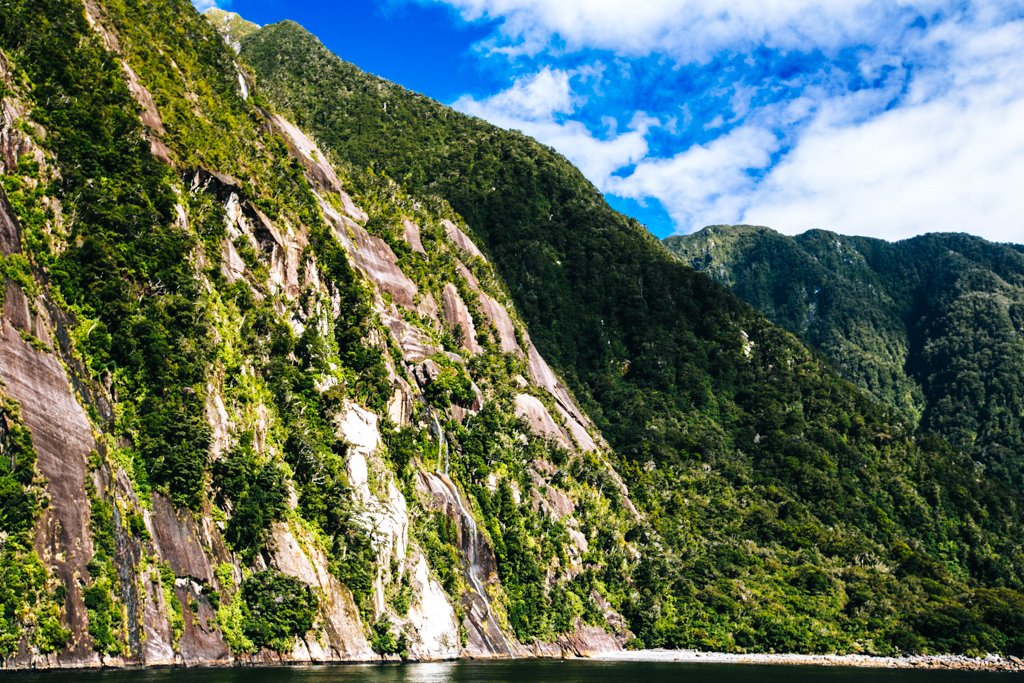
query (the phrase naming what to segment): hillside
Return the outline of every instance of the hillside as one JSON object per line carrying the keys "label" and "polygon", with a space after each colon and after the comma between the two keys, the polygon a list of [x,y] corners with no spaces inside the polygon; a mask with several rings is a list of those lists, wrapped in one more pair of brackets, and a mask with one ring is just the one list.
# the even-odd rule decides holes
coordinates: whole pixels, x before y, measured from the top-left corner
{"label": "hillside", "polygon": [[[393,178],[417,196],[443,198],[467,220],[507,284],[538,346],[581,398],[615,451],[616,461],[651,529],[643,530],[646,554],[625,586],[606,573],[605,585],[643,645],[799,650],[973,647],[948,633],[980,632],[961,620],[968,598],[954,580],[1019,587],[1020,545],[1001,525],[1018,525],[1020,511],[1014,489],[995,479],[977,479],[973,462],[936,439],[912,440],[910,425],[834,375],[793,338],[767,322],[706,277],[676,263],[641,225],[613,211],[581,174],[557,153],[514,131],[504,131],[364,73],[335,56],[298,25],[286,22],[262,28],[241,41],[241,56],[256,73],[258,93],[307,128],[336,159],[355,168],[370,167]],[[971,535],[981,527],[989,530],[993,544],[980,554]]]}
{"label": "hillside", "polygon": [[667,238],[666,245],[686,263],[731,287],[738,295],[820,351],[843,375],[897,408],[922,429],[939,434],[986,466],[988,474],[1011,480],[1019,491],[1024,479],[1024,246],[992,243],[963,234],[930,234],[896,243],[816,231],[789,238],[763,227],[711,227],[689,236]]}
{"label": "hillside", "polygon": [[567,161],[527,138],[460,115],[345,65],[294,24],[258,28],[225,13],[206,21],[184,0],[20,0],[0,8],[0,165],[0,293],[0,662],[3,668],[449,659],[459,657],[570,656],[623,647],[687,646],[735,651],[1024,652],[1022,516],[1014,490],[935,437],[918,439],[871,397],[843,380],[798,341],[714,281],[680,264],[638,224],[612,211]]}
{"label": "hillside", "polygon": [[0,483],[0,655],[4,668],[247,663],[547,655],[617,648],[628,636],[621,619],[595,589],[590,567],[614,564],[638,551],[622,534],[637,522],[628,494],[607,462],[599,435],[533,346],[502,285],[449,207],[416,203],[385,179],[339,176],[300,129],[251,101],[249,79],[219,35],[187,2],[94,3],[54,0],[20,4],[3,15],[3,200],[0,218],[4,291],[0,351]]}

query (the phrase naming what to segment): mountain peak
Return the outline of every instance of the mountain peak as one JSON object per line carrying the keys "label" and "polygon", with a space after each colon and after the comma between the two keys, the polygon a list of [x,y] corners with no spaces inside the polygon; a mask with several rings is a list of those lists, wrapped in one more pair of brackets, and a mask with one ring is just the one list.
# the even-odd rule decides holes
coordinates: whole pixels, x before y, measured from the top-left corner
{"label": "mountain peak", "polygon": [[245,19],[238,14],[215,7],[211,7],[203,12],[203,16],[221,33],[226,41],[236,53],[240,51],[240,44],[242,39],[260,29],[261,26]]}

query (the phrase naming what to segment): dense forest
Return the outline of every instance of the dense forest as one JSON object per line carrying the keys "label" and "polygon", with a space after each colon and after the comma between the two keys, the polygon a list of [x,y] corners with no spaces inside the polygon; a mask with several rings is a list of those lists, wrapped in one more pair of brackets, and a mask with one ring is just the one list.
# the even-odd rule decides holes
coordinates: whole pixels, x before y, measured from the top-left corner
{"label": "dense forest", "polygon": [[[222,11],[203,19],[186,0],[16,0],[0,7],[0,164],[0,296],[0,666],[7,667],[402,659],[580,653],[580,641],[637,647],[689,647],[739,652],[1024,653],[1024,512],[1019,501],[1017,367],[999,365],[1020,341],[1019,249],[996,256],[980,241],[933,245],[930,259],[987,259],[987,270],[921,268],[921,276],[953,278],[951,297],[904,343],[899,334],[907,292],[891,290],[881,310],[851,324],[877,330],[887,357],[835,359],[801,327],[759,312],[722,283],[680,261],[636,221],[617,213],[566,159],[528,137],[466,116],[345,64],[294,22],[260,28]],[[896,372],[901,342],[941,370]],[[904,260],[878,246],[870,258]],[[847,341],[871,351],[870,334]],[[969,412],[981,395],[992,410]]]}
{"label": "dense forest", "polygon": [[605,587],[643,645],[790,650],[973,649],[990,637],[1016,639],[1016,626],[994,624],[994,613],[1020,601],[1021,550],[1012,528],[1020,528],[1017,489],[1000,477],[980,477],[973,459],[936,437],[915,438],[914,421],[847,383],[793,337],[772,325],[704,275],[678,263],[639,224],[611,210],[583,176],[557,153],[514,131],[504,131],[362,72],[331,54],[300,26],[284,21],[241,38],[241,56],[254,70],[261,95],[308,130],[341,162],[387,174],[415,195],[443,197],[481,237],[540,347],[569,381],[614,447],[618,464],[645,516],[644,557],[628,579],[613,567],[603,575]]}
{"label": "dense forest", "polygon": [[845,376],[903,413],[909,422],[944,438],[985,467],[986,475],[1007,479],[1019,490],[1024,483],[1024,250],[1020,245],[996,244],[964,234],[930,234],[895,243],[870,238],[848,237],[818,230],[789,238],[764,227],[710,227],[690,236],[667,238],[666,245],[690,266],[709,273],[773,320],[803,338]]}

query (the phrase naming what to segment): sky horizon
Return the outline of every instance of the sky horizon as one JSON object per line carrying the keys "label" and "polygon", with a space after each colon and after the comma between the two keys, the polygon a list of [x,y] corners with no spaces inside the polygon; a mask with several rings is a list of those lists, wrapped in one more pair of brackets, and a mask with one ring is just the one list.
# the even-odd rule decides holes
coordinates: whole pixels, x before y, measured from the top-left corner
{"label": "sky horizon", "polygon": [[929,232],[961,231],[1002,242],[1024,243],[1024,108],[1024,3],[983,0],[751,0],[559,0],[381,0],[287,3],[277,0],[195,0],[198,9],[219,6],[261,25],[292,18],[316,35],[336,54],[364,69],[503,127],[521,130],[563,153],[600,189],[615,208],[642,221],[657,237],[690,233],[708,225],[747,223],[794,235],[815,228],[895,240]]}

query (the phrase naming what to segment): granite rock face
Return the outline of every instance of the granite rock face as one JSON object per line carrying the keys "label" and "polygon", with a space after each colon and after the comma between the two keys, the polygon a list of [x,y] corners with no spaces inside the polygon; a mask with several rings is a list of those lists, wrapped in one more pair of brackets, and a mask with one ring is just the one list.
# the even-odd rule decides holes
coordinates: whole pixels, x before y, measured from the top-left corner
{"label": "granite rock face", "polygon": [[[77,321],[51,298],[45,273],[32,269],[33,287],[4,280],[0,330],[0,397],[16,402],[31,434],[47,502],[34,527],[34,548],[51,582],[65,593],[59,621],[71,633],[64,651],[43,655],[24,642],[15,656],[0,659],[0,669],[156,665],[204,665],[381,660],[373,641],[385,627],[404,642],[403,655],[413,660],[522,656],[572,656],[619,648],[623,638],[582,626],[550,643],[521,644],[510,627],[496,554],[478,508],[448,467],[458,454],[448,431],[466,423],[497,398],[472,376],[474,359],[493,350],[517,358],[523,392],[511,399],[510,412],[523,420],[523,429],[573,452],[602,449],[601,437],[538,353],[499,290],[483,286],[472,270],[491,267],[473,240],[451,220],[400,220],[401,237],[417,259],[447,259],[456,275],[425,292],[386,240],[374,233],[369,214],[344,189],[343,181],[313,140],[283,116],[254,109],[300,170],[326,227],[368,293],[373,321],[367,342],[381,353],[390,398],[379,414],[347,397],[322,418],[332,426],[343,458],[348,494],[336,501],[371,538],[374,571],[367,601],[362,603],[340,578],[321,536],[296,514],[270,526],[265,550],[246,562],[226,539],[225,529],[235,510],[216,507],[210,490],[197,510],[181,509],[161,490],[143,491],[119,450],[132,448],[131,437],[116,432],[120,399],[111,378],[85,368],[75,345],[82,337]],[[344,304],[316,262],[308,225],[271,216],[252,197],[251,184],[210,168],[178,168],[154,86],[131,66],[100,2],[89,2],[87,17],[120,68],[154,156],[178,174],[174,230],[193,232],[201,219],[189,199],[202,199],[223,215],[224,239],[196,257],[195,273],[204,292],[214,292],[211,272],[238,291],[268,304],[297,338],[344,314]],[[240,649],[236,609],[242,582],[254,571],[273,569],[308,586],[319,599],[313,628],[281,651]],[[219,366],[211,367],[205,382],[205,419],[210,432],[210,463],[228,458],[244,426],[253,433],[253,449],[268,460],[281,459],[276,408],[257,392],[249,404],[238,400],[239,387],[252,381],[251,365],[245,363],[240,377],[227,376]],[[111,508],[116,582],[112,597],[122,617],[120,654],[100,654],[94,645],[84,591],[94,581],[93,501],[102,501]],[[576,567],[588,541],[579,531],[574,497],[554,483],[555,467],[543,461],[529,466],[535,496],[516,499],[569,528],[568,556]],[[3,99],[0,158],[6,172],[27,156],[37,160],[44,174],[59,175],[59,164],[25,133],[27,105],[12,95]],[[426,511],[438,514],[452,526],[458,567],[435,566],[415,529]],[[430,438],[411,464],[415,474],[403,480],[394,468],[390,443],[395,428],[419,430]],[[6,196],[0,191],[0,255],[19,255],[24,247],[18,219]],[[427,397],[452,375],[470,377],[464,395],[433,406]],[[233,355],[230,309],[212,322],[219,354]],[[56,199],[48,198],[49,229],[58,245],[75,217],[64,217]],[[352,380],[328,366],[312,383],[325,394]],[[442,586],[439,570],[453,569],[460,579]],[[248,77],[239,69],[240,97],[248,98]],[[289,482],[288,506],[298,509],[298,494]],[[7,78],[7,65],[0,54],[0,76]],[[451,332],[459,344],[443,340]]]}

